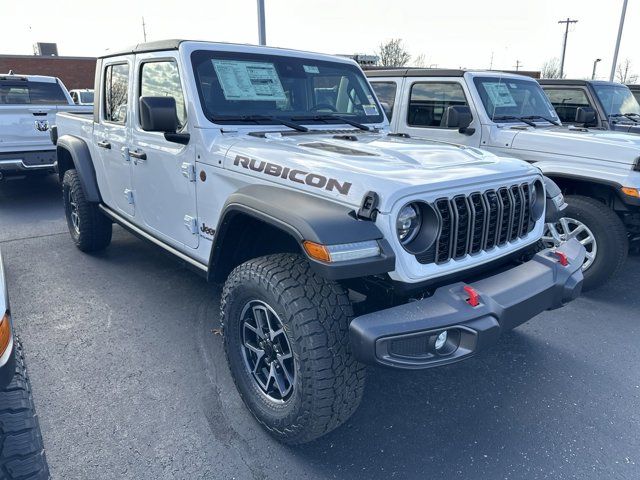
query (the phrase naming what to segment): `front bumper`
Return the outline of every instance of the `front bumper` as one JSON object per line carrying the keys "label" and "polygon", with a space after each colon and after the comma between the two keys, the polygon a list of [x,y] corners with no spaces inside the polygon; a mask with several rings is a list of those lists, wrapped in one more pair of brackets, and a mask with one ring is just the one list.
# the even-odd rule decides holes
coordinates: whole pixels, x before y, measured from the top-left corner
{"label": "front bumper", "polygon": [[[500,333],[514,328],[544,311],[558,308],[578,297],[581,291],[583,279],[581,268],[586,251],[575,239],[556,249],[547,249],[535,255],[533,259],[506,271],[470,284],[458,283],[438,288],[431,297],[357,317],[350,324],[350,340],[355,357],[361,362],[407,369],[428,368],[452,363],[468,358],[496,343]],[[436,351],[435,344],[436,336],[447,330],[447,343]],[[471,287],[478,295],[479,302],[477,306],[470,305],[470,295],[464,287]],[[563,253],[567,261],[564,266],[555,251]]]}

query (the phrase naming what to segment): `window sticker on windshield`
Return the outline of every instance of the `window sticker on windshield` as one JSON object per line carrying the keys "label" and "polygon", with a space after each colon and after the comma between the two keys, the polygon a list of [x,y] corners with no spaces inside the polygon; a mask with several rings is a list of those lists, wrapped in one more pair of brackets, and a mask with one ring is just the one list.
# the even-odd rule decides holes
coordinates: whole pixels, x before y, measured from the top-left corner
{"label": "window sticker on windshield", "polygon": [[379,114],[377,107],[374,105],[363,105],[363,109],[366,116],[375,116]]}
{"label": "window sticker on windshield", "polygon": [[226,100],[285,101],[286,96],[275,67],[273,63],[213,59],[212,62]]}
{"label": "window sticker on windshield", "polygon": [[486,91],[489,96],[492,103],[495,107],[516,107],[517,105],[510,92],[508,87],[505,83],[495,82],[485,82],[484,85]]}
{"label": "window sticker on windshield", "polygon": [[317,66],[303,65],[304,70],[306,73],[319,74],[319,69]]}

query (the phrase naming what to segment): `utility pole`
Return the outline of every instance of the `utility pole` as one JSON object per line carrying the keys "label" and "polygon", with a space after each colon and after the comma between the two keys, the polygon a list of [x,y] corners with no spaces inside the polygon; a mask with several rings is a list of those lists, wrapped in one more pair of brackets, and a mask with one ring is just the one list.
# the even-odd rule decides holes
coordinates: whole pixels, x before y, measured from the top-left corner
{"label": "utility pole", "polygon": [[266,38],[265,15],[265,9],[264,0],[257,0],[258,12],[258,22],[259,44],[265,46],[266,44]]}
{"label": "utility pole", "polygon": [[564,66],[566,50],[568,34],[570,24],[577,23],[579,20],[572,20],[568,17],[566,20],[558,21],[559,25],[564,23],[566,25],[562,52],[560,67],[560,78],[563,78],[564,74]]}
{"label": "utility pole", "polygon": [[522,63],[518,60],[516,60],[515,70],[517,73],[522,65]]}
{"label": "utility pole", "polygon": [[147,42],[146,25],[144,19],[144,17],[142,17],[142,22],[143,36],[145,44]]}
{"label": "utility pole", "polygon": [[623,5],[617,38],[610,74],[609,81],[613,81],[614,80],[616,65],[617,67],[617,61],[621,39],[625,18],[626,14],[627,4],[628,0],[624,0]]}
{"label": "utility pole", "polygon": [[598,58],[594,60],[593,65],[592,77],[591,78],[592,80],[595,79],[596,71],[597,64],[603,59]]}

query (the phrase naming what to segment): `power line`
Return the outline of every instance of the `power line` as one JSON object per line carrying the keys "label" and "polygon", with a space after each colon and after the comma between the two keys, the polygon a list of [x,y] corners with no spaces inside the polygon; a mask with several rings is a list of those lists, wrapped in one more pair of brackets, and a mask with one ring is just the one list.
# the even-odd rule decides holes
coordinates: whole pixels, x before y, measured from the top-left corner
{"label": "power line", "polygon": [[563,78],[566,49],[569,29],[570,24],[578,23],[578,20],[572,20],[568,17],[566,20],[558,21],[559,24],[565,24],[565,33],[564,37],[562,53],[560,67],[560,78]]}

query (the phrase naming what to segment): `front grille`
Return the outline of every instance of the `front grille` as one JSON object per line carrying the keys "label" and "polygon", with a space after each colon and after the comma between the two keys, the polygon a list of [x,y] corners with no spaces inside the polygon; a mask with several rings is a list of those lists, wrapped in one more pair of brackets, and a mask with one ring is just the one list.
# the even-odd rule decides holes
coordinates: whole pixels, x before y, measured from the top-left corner
{"label": "front grille", "polygon": [[531,199],[532,184],[524,183],[480,192],[475,192],[467,196],[461,195],[450,198],[440,198],[431,204],[440,221],[440,228],[437,238],[431,248],[415,256],[420,263],[444,263],[452,259],[456,260],[501,246],[524,237],[533,230],[536,221],[532,218]]}

